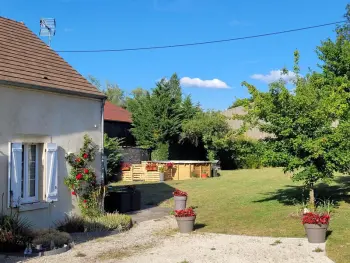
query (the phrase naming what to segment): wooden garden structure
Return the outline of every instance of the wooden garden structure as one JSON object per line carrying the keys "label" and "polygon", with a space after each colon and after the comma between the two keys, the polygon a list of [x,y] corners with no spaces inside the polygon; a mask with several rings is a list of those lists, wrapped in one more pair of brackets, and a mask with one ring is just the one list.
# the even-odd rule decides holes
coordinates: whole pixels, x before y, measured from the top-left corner
{"label": "wooden garden structure", "polygon": [[[158,169],[160,165],[165,165],[165,167],[167,163],[172,163],[174,167],[167,169],[164,173],[164,180],[185,180],[193,178],[201,178],[201,174],[206,174],[210,177],[212,174],[212,162],[208,161],[154,161],[150,162],[143,162],[140,164],[132,164],[129,171],[122,171],[121,180],[124,181],[151,181],[155,182],[160,181],[160,173]],[[149,171],[145,169],[150,167],[154,168],[153,171]]]}

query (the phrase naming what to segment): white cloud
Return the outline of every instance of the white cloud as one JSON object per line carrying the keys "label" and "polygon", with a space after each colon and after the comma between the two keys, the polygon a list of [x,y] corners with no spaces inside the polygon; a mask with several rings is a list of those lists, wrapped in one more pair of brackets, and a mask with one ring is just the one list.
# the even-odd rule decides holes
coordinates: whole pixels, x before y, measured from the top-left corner
{"label": "white cloud", "polygon": [[218,79],[206,80],[204,80],[197,78],[184,77],[180,79],[180,81],[181,85],[185,86],[189,86],[203,88],[209,88],[222,89],[226,89],[230,88],[226,83]]}
{"label": "white cloud", "polygon": [[253,79],[261,81],[267,83],[271,83],[282,79],[284,81],[288,83],[292,82],[293,81],[297,78],[297,76],[294,72],[288,71],[288,73],[287,74],[283,74],[282,70],[273,70],[269,72],[271,73],[265,75],[261,74],[254,74],[250,76]]}

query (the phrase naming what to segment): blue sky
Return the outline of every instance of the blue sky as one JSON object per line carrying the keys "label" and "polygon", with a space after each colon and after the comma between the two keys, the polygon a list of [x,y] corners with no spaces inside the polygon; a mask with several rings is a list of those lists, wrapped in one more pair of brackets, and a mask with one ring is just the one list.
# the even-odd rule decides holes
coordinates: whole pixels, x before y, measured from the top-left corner
{"label": "blue sky", "polygon": [[[222,0],[40,0],[1,0],[0,15],[12,19],[23,22],[37,34],[39,30],[39,21],[41,17],[54,17],[57,21],[57,32],[52,43],[53,50],[113,49],[146,46],[176,44],[246,36],[320,24],[342,20],[347,0],[312,0],[276,1],[248,0],[244,1]],[[157,80],[163,77],[168,77],[175,72],[182,78],[184,94],[191,94],[194,101],[199,101],[204,108],[221,110],[230,106],[236,97],[240,98],[248,96],[246,89],[239,84],[245,80],[263,90],[267,88],[267,82],[279,76],[278,70],[285,66],[292,68],[293,62],[293,50],[299,49],[301,56],[301,71],[306,72],[309,67],[317,69],[317,56],[314,51],[321,40],[334,36],[334,26],[275,36],[227,43],[170,49],[119,53],[60,53],[63,57],[84,76],[93,75],[103,82],[107,80],[116,83],[123,89],[129,92],[136,87],[153,88]]]}

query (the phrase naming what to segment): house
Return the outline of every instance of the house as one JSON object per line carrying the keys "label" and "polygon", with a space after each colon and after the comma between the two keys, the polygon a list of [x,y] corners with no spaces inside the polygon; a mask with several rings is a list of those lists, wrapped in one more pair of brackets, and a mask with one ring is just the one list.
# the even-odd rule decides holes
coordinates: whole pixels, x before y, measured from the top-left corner
{"label": "house", "polygon": [[[38,227],[47,227],[67,213],[77,211],[77,203],[64,183],[64,179],[68,174],[70,168],[65,161],[65,155],[70,152],[78,152],[83,142],[84,133],[89,135],[101,150],[103,147],[103,113],[105,96],[93,86],[42,41],[22,23],[0,17],[0,119],[2,123],[0,131],[0,191],[3,212],[8,213],[12,210],[27,218]],[[102,179],[101,153],[99,153],[93,166],[98,180]]]}
{"label": "house", "polygon": [[[241,106],[233,108],[232,108],[222,112],[222,114],[228,118],[227,121],[230,127],[231,128],[236,130],[237,129],[241,128],[242,124],[243,126],[243,120],[233,119],[232,118],[233,115],[245,115],[246,113],[245,109]],[[245,134],[245,136],[249,139],[257,140],[264,139],[267,137],[272,136],[267,133],[262,132],[257,128],[256,127],[249,129]]]}
{"label": "house", "polygon": [[114,138],[123,138],[123,146],[135,146],[135,139],[129,130],[132,128],[132,124],[131,113],[125,109],[121,107],[115,105],[110,102],[106,101],[104,108],[104,131],[109,137]]}

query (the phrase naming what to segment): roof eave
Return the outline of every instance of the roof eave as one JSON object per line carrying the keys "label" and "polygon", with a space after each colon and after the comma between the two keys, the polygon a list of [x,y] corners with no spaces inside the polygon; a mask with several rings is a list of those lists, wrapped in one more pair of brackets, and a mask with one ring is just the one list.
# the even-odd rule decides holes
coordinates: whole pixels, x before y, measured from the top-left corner
{"label": "roof eave", "polygon": [[4,80],[0,80],[0,84],[5,85],[9,85],[11,86],[24,88],[36,90],[53,92],[56,93],[70,95],[74,95],[84,97],[97,99],[104,100],[107,98],[104,94],[100,94],[102,95],[92,93],[76,91],[62,89],[53,87],[49,87],[24,83],[20,82],[8,81]]}

